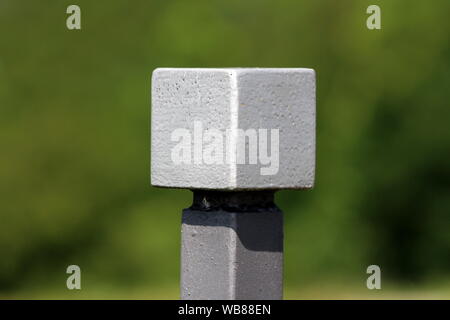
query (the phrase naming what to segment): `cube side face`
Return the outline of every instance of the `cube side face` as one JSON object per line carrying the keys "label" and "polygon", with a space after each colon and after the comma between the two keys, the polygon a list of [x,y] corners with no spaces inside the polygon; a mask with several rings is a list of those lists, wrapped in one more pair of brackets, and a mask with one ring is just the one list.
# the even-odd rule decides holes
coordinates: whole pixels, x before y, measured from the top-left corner
{"label": "cube side face", "polygon": [[[206,147],[208,142],[204,138],[209,138],[210,142],[216,138],[216,146],[221,138],[214,134],[204,136],[207,131],[213,129],[217,131],[224,132],[232,127],[232,120],[230,108],[234,93],[233,84],[235,78],[234,71],[225,69],[163,69],[154,70],[152,77],[151,142],[151,185],[163,187],[200,189],[232,189],[234,184],[234,178],[230,164],[220,160],[220,156],[213,152],[221,152],[217,148],[212,151]],[[211,156],[205,160],[204,154]]]}
{"label": "cube side face", "polygon": [[[245,164],[237,163],[236,174],[236,186],[240,189],[300,189],[313,187],[315,175],[315,121],[316,117],[315,78],[315,72],[311,69],[243,69],[237,72],[238,104],[238,128],[246,143],[246,155]],[[250,139],[258,140],[256,165],[249,165],[251,152],[249,148]],[[249,137],[256,134],[256,139]]]}

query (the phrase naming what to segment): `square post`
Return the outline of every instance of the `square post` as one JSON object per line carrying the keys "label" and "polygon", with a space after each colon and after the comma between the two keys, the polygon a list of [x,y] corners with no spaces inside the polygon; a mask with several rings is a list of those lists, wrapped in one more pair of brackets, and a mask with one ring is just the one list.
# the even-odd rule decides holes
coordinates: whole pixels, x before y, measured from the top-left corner
{"label": "square post", "polygon": [[172,68],[163,68],[154,70],[152,78],[151,184],[158,187],[185,188],[193,191],[194,199],[191,207],[183,211],[182,221],[181,270],[181,299],[282,299],[283,283],[283,214],[274,203],[274,191],[285,189],[308,189],[313,187],[315,174],[315,73],[312,69],[296,68],[234,68],[230,69]]}
{"label": "square post", "polygon": [[194,202],[192,207],[184,210],[182,220],[181,277],[181,299],[194,299],[282,299],[283,289],[283,214],[273,202],[274,191],[222,192],[194,191]]}

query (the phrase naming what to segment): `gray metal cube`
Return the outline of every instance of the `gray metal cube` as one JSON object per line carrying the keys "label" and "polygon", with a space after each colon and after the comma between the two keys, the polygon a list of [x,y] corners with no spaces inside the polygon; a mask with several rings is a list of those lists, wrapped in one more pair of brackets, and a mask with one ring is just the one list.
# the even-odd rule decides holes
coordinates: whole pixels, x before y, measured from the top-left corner
{"label": "gray metal cube", "polygon": [[315,162],[315,73],[313,69],[293,68],[244,68],[220,69],[160,68],[153,71],[152,82],[151,184],[155,186],[179,188],[228,190],[289,189],[311,188],[314,184]]}

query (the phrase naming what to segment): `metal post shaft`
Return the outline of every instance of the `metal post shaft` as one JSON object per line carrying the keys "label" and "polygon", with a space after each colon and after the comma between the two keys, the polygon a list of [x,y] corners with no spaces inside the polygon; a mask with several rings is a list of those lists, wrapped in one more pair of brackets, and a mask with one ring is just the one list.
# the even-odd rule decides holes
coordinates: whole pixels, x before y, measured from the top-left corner
{"label": "metal post shaft", "polygon": [[256,191],[234,192],[195,190],[193,204],[190,208],[183,210],[182,221],[181,276],[181,299],[282,299],[283,267],[283,215],[281,211],[274,203],[274,191]]}

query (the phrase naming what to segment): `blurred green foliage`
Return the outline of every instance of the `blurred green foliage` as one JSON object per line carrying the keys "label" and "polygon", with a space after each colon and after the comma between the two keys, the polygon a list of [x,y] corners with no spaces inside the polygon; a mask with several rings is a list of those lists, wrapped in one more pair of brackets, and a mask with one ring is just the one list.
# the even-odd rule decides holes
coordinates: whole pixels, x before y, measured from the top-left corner
{"label": "blurred green foliage", "polygon": [[[309,0],[269,1],[263,0],[141,1],[49,1],[0,0],[0,296],[54,287],[65,292],[65,268],[70,264],[81,265],[83,291],[94,292],[99,287],[120,290],[141,287],[155,288],[176,287],[178,282],[181,209],[190,205],[190,191],[156,189],[149,186],[149,164],[150,76],[155,67],[311,67],[317,71],[317,173],[315,189],[307,192],[283,191],[277,194],[277,203],[285,212],[285,277],[287,287],[300,287],[310,284],[321,285],[329,281],[352,281],[364,287],[367,265],[378,264],[383,270],[383,289],[395,282],[418,285],[450,278],[450,25],[448,0],[422,1]],[[82,31],[68,31],[65,24],[67,6],[74,3],[82,8]],[[368,30],[366,9],[371,3],[381,6],[382,30]]]}

